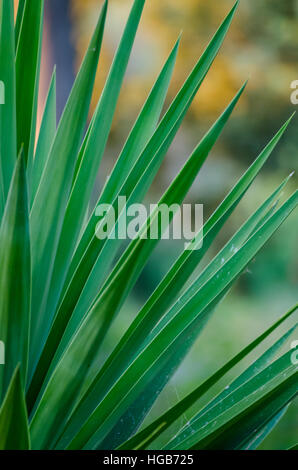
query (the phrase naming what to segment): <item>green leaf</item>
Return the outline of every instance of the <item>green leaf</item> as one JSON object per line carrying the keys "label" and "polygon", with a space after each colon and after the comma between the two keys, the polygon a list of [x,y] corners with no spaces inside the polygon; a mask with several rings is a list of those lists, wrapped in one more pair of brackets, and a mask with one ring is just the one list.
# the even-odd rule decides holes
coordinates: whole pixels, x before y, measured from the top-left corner
{"label": "green leaf", "polygon": [[[2,171],[1,164],[0,166],[0,220],[2,219],[3,211],[4,213],[5,202],[4,187],[3,182]],[[0,158],[1,160],[1,155]]]}
{"label": "green leaf", "polygon": [[[297,373],[293,376],[286,380],[272,392],[266,398],[255,404],[235,418],[234,422],[230,421],[227,425],[221,428],[219,432],[220,436],[215,436],[213,441],[212,436],[198,444],[199,448],[214,449],[241,449],[246,442],[248,437],[255,436],[264,429],[264,425],[268,423],[297,397],[297,380],[298,378]],[[195,448],[198,448],[196,443]]]}
{"label": "green leaf", "polygon": [[190,424],[183,429],[176,438],[166,445],[167,449],[188,448],[199,448],[228,449],[241,447],[242,442],[252,433],[262,428],[270,419],[293,399],[297,393],[297,372],[290,359],[289,352],[243,384],[223,399],[219,401],[217,405],[198,417],[191,420]]}
{"label": "green leaf", "polygon": [[[210,449],[233,449],[238,450],[244,447],[248,439],[251,439],[253,435],[258,437],[258,433],[262,433],[267,424],[270,424],[274,417],[282,412],[297,396],[297,381],[298,377],[296,372],[296,374],[283,382],[273,391],[267,395],[269,396],[252,405],[249,409],[240,414],[220,429],[219,436],[209,436],[206,440],[199,443],[199,448]],[[195,448],[198,448],[196,443]]]}
{"label": "green leaf", "polygon": [[172,301],[178,297],[183,287],[192,274],[194,270],[203,258],[220,230],[249,188],[261,169],[268,159],[283,135],[289,124],[292,118],[292,116],[282,127],[272,139],[236,184],[208,220],[201,231],[196,236],[192,243],[195,247],[196,241],[200,242],[203,236],[203,247],[199,250],[185,250],[171,268],[148,301],[144,307],[143,311],[152,314],[152,310],[157,310],[162,314],[169,306],[169,298]]}
{"label": "green leaf", "polygon": [[[81,316],[80,312],[88,311],[94,298],[96,301],[95,307],[98,311],[98,315],[101,320],[101,325],[98,325],[98,347],[107,330],[112,322],[136,281],[154,248],[160,240],[161,233],[157,239],[142,238],[141,232],[148,232],[158,218],[158,208],[157,208],[140,232],[139,237],[133,241],[117,263],[111,274],[106,281],[102,290],[102,294],[98,294],[96,300],[99,273],[93,272],[81,295],[79,302],[67,327],[66,336],[69,337],[73,334]],[[220,135],[226,123],[244,90],[245,84],[236,95],[229,105],[195,149],[182,169],[159,202],[158,207],[164,204],[169,207],[173,204],[181,204],[200,170],[214,144]],[[109,251],[104,251],[105,258],[100,257],[101,265],[105,265]],[[143,185],[148,178],[146,171],[139,184]],[[114,244],[108,240],[107,242],[112,248]],[[174,216],[171,212],[170,219]]]}
{"label": "green leaf", "polygon": [[[208,405],[201,410],[197,416],[197,417],[203,415],[207,411],[216,405],[228,395],[249,380],[258,373],[260,372],[271,363],[273,359],[289,337],[297,327],[297,324],[291,328],[280,338],[267,350],[259,357],[225,389],[212,400],[208,404]],[[290,310],[290,315],[297,310],[297,306],[296,308]]]}
{"label": "green leaf", "polygon": [[[156,82],[134,127],[121,154],[114,170],[105,189],[101,198],[106,201],[113,197],[117,190],[117,186],[121,180],[126,170],[131,167],[138,154],[138,147],[145,144],[156,125],[165,95],[177,52],[178,42],[177,42]],[[66,316],[67,310],[61,307],[61,315],[57,315],[46,345],[44,349],[34,378],[28,393],[28,400],[30,404],[36,397],[33,399],[32,395],[38,391],[44,377],[45,372],[48,370],[51,360],[63,333],[66,323]],[[69,298],[73,303],[73,297]],[[53,303],[49,301],[50,306]],[[85,141],[83,145],[87,145]]]}
{"label": "green leaf", "polygon": [[[186,339],[197,324],[199,313],[208,311],[219,298],[223,296],[252,258],[296,206],[298,202],[298,190],[246,243],[231,259],[220,268],[217,275],[208,280],[190,300],[183,307],[183,300],[176,306],[177,314],[138,356],[108,393],[88,420],[71,444],[69,448],[79,448],[83,447],[96,448],[125,412],[154,377],[158,377],[159,370],[172,357],[175,362],[169,369],[171,373],[177,366],[183,357],[188,346]],[[32,441],[37,448],[43,445],[47,446],[53,444],[53,429],[58,434],[66,419],[65,410],[71,408],[78,395],[82,385],[82,381],[88,372],[89,364],[97,349],[97,331],[98,317],[95,308],[85,320],[58,364],[47,386],[31,421]],[[199,323],[204,322],[204,315],[200,315]]]}
{"label": "green leaf", "polygon": [[69,194],[71,187],[76,158],[81,142],[87,117],[101,46],[106,14],[107,3],[105,3],[87,52],[60,121],[57,132],[38,187],[30,215],[31,225],[32,251],[32,282],[33,286],[32,293],[32,312],[30,352],[30,376],[38,359],[45,339],[47,319],[44,313],[49,285]]}
{"label": "green leaf", "polygon": [[[105,312],[105,307],[107,315],[109,310],[116,312],[119,304],[119,299],[124,285],[126,289],[125,293],[127,296],[128,282],[132,277],[131,287],[139,274],[148,255],[148,240],[141,240],[142,234],[139,239],[132,243],[130,247],[126,250],[114,269],[111,276],[111,283],[112,292],[109,291],[109,298],[111,295],[113,302],[111,306],[108,300],[107,307],[104,302],[104,295],[98,297],[98,308]],[[212,261],[200,277],[201,284],[204,284],[219,268],[225,262],[232,256],[233,252],[240,248],[254,229],[259,220],[262,218],[263,214],[286,184],[288,177],[248,220],[243,226]],[[191,165],[191,160],[189,160],[184,168],[170,187],[165,196],[161,199],[160,204],[164,203],[169,206],[175,202],[181,202],[189,186],[188,178],[183,170],[187,168],[194,179],[197,173]],[[155,311],[150,310],[148,314],[151,325],[158,323],[162,315],[163,310],[159,309],[157,304]],[[145,338],[150,331],[147,324],[144,332],[144,324],[141,325],[142,337]],[[220,122],[221,118],[215,125],[208,135],[209,139],[212,133]],[[134,338],[133,342],[129,344],[131,348],[140,342]],[[107,292],[109,288],[109,279],[104,292]],[[172,188],[175,188],[174,198],[171,193]],[[179,193],[179,189],[185,191],[182,196]],[[147,255],[145,259],[142,255],[143,250]],[[202,149],[200,144],[197,149],[199,156],[199,149]],[[118,295],[112,296],[113,291]],[[228,111],[232,112],[230,106]],[[172,303],[175,297],[172,296]],[[112,278],[114,273],[116,278]],[[232,102],[235,105],[236,100]],[[159,315],[156,311],[159,310]]]}
{"label": "green leaf", "polygon": [[[256,253],[265,241],[297,204],[298,194],[296,193],[257,233],[253,235],[243,247],[226,263],[220,268],[218,272],[194,293],[192,286],[178,301],[171,310],[170,320],[156,337],[147,338],[149,343],[138,356],[112,388],[87,422],[71,445],[76,445],[84,439],[87,448],[96,448],[112,424],[117,422],[121,415],[121,410],[126,409],[136,401],[136,396],[140,396],[144,403],[160,391],[184,356],[208,318],[210,312],[226,292],[249,261]],[[91,438],[94,431],[94,424],[102,423],[95,435]],[[164,366],[169,374],[165,377],[160,373]],[[125,390],[131,389],[125,398],[123,387],[125,382]],[[140,391],[147,387],[147,395]],[[113,401],[118,393],[117,404]],[[119,400],[119,396],[123,397],[122,404]],[[142,369],[142,374],[138,381],[139,374]],[[110,409],[113,403],[114,409]],[[88,435],[90,440],[86,440]]]}
{"label": "green leaf", "polygon": [[298,444],[297,444],[293,446],[286,450],[298,450]]}
{"label": "green leaf", "polygon": [[[262,334],[235,356],[192,392],[153,422],[143,430],[126,442],[120,446],[120,450],[129,449],[137,450],[146,448],[155,440],[192,406],[220,380],[234,367],[248,355],[274,331],[292,315],[297,310],[298,305],[296,305]],[[266,357],[274,355],[293,331],[293,328],[291,328],[269,351]],[[226,395],[229,391],[227,390],[218,395],[217,399],[212,401],[207,407],[211,407]],[[255,363],[248,369],[254,370]],[[242,379],[246,378],[243,374]]]}
{"label": "green leaf", "polygon": [[[134,186],[152,159],[161,160],[173,140],[186,113],[192,102],[218,53],[227,33],[239,2],[237,1],[232,9],[218,29],[206,49],[188,77],[186,81],[173,101],[160,123],[156,131],[136,161],[136,164],[132,167],[136,170],[129,173],[132,186]],[[81,240],[73,260],[68,278],[70,280],[76,269],[94,235],[97,220],[94,213],[89,222],[86,232]],[[127,194],[128,190],[127,186],[122,188],[122,195]],[[107,202],[100,198],[98,203]],[[125,178],[128,179],[128,173]],[[144,190],[141,194],[145,194]]]}
{"label": "green leaf", "polygon": [[44,1],[34,2],[26,0],[23,13],[23,19],[20,26],[19,38],[17,43],[16,60],[16,96],[17,148],[18,153],[23,144],[24,148],[25,162],[32,160],[33,155],[33,150],[35,139],[35,134],[37,106],[41,49],[42,29],[42,25]]}
{"label": "green leaf", "polygon": [[19,40],[19,38],[20,32],[22,20],[23,20],[24,9],[26,0],[19,0],[18,5],[17,15],[15,25],[15,44],[16,48]]}
{"label": "green leaf", "polygon": [[[99,166],[106,144],[111,127],[113,117],[132,48],[144,5],[144,0],[135,1],[103,92],[92,120],[92,125],[88,133],[87,139],[82,152],[80,164],[68,203],[55,261],[50,290],[50,296],[47,302],[48,306],[48,328],[54,315],[74,249],[82,226]],[[128,143],[125,147],[119,159],[113,178],[119,185],[123,176],[133,163],[143,146],[151,135],[156,125],[165,99],[177,53],[178,43],[171,54],[151,95],[133,130]]]}
{"label": "green leaf", "polygon": [[[124,341],[125,341],[140,322],[138,332],[144,339],[152,327],[176,298],[181,290],[204,255],[222,226],[245,193],[282,136],[290,121],[289,119],[271,141],[235,186],[226,198],[204,226],[203,231],[203,247],[199,250],[185,250],[173,266],[169,272],[145,305],[140,314],[134,322]],[[136,350],[136,345],[141,343],[142,339],[137,340],[134,336],[125,352],[121,352],[122,359],[129,357],[132,344]],[[96,279],[98,284],[100,278],[100,274],[97,270],[94,274],[94,280]],[[129,250],[127,250],[121,259],[126,259],[129,254]],[[196,237],[199,241],[202,236],[202,232],[199,232]],[[121,350],[123,343],[122,341],[117,350]],[[144,316],[147,325],[142,320]],[[117,290],[117,302],[119,294]],[[69,333],[68,338],[72,337]],[[108,256],[109,252],[105,254]]]}
{"label": "green leaf", "polygon": [[286,413],[288,409],[288,405],[287,405],[276,414],[262,429],[257,432],[253,432],[246,441],[241,444],[241,450],[256,450],[259,446],[278,424],[283,417]]}
{"label": "green leaf", "polygon": [[106,282],[103,289],[103,294],[98,296],[96,300],[96,308],[101,311],[104,319],[108,314],[111,322],[113,318],[108,312],[117,313],[125,298],[135,283],[155,246],[158,242],[162,234],[161,227],[159,230],[159,238],[155,240],[148,238],[143,238],[143,234],[150,235],[150,228],[158,219],[158,214],[160,206],[164,204],[169,207],[173,204],[180,205],[183,201],[204,163],[207,157],[221,133],[245,88],[246,83],[236,95],[222,114],[202,139],[193,152],[184,166],[160,200],[157,207],[140,231],[137,239],[133,241],[118,262]]}
{"label": "green leaf", "polygon": [[100,196],[100,201],[105,202],[112,202],[119,192],[125,181],[126,177],[130,172],[148,142],[152,137],[156,128],[162,110],[173,73],[180,42],[180,36],[169,55],[144,105],[128,138],[124,146],[112,172],[107,181]]}
{"label": "green leaf", "polygon": [[[136,399],[133,404],[118,421],[114,428],[105,438],[100,444],[99,448],[105,449],[118,446],[122,442],[126,440],[128,436],[133,434],[140,424],[155,400],[155,393],[159,393],[171,376],[175,370],[175,362],[181,362],[181,355],[186,354],[189,349],[204,327],[210,315],[218,303],[218,302],[208,310],[202,319],[198,318],[198,325],[194,324],[188,333],[183,336],[179,348],[179,343],[175,342],[175,345],[168,355],[168,361],[165,361],[165,365],[159,370],[158,374],[143,392],[141,396]],[[267,356],[272,357],[285,341],[290,334],[295,330],[296,326],[292,328],[268,351]],[[257,364],[251,367],[250,373],[257,370]],[[203,384],[202,389],[199,386],[199,391],[207,391]],[[154,331],[149,340],[150,341],[153,335],[158,333]],[[162,431],[161,425],[158,430]],[[225,368],[220,371],[225,372]],[[106,386],[105,381],[102,386]],[[239,383],[238,378],[235,382]],[[142,348],[145,349],[145,344]]]}
{"label": "green leaf", "polygon": [[[69,437],[70,433],[69,428],[76,429],[77,431],[83,418],[86,419],[89,414],[93,411],[99,400],[105,393],[109,386],[113,384],[138,353],[145,340],[162,317],[166,308],[162,308],[169,305],[170,300],[166,303],[158,302],[152,304],[150,300],[145,305],[116,347],[89,387],[80,403],[78,408],[70,420],[66,433]],[[267,210],[284,187],[289,178],[287,178],[246,222],[243,226],[212,261],[200,276],[200,281],[202,285],[222,264],[223,258],[226,262],[238,248],[239,249],[254,229],[259,221],[263,219],[263,213]],[[246,184],[245,189],[246,191],[249,179],[241,178],[239,183]],[[174,301],[175,297],[173,288],[170,299]],[[257,161],[254,164],[254,169],[261,163]],[[128,257],[126,252],[123,259],[126,261]],[[255,173],[251,171],[246,176],[250,175]],[[118,435],[120,439],[119,427],[118,425]],[[179,292],[179,283],[176,288]],[[48,357],[45,349],[44,355]],[[161,328],[162,323],[159,323],[159,328]],[[128,427],[125,424],[126,432]],[[196,252],[190,252],[196,255]],[[117,299],[119,294],[117,290]]]}
{"label": "green leaf", "polygon": [[[158,170],[167,151],[175,136],[186,113],[216,56],[228,30],[237,6],[236,4],[220,27],[174,100],[157,128],[154,134],[137,160],[117,195],[124,195],[130,199],[129,203],[141,202],[152,182]],[[73,257],[65,285],[63,303],[60,309],[67,310],[68,315],[72,311],[85,284],[91,272],[93,277],[97,279],[97,287],[100,283],[99,275],[103,278],[108,271],[113,259],[111,255],[107,256],[111,262],[104,265],[97,259],[104,245],[95,237],[95,228],[98,222],[97,218],[93,212],[83,236]],[[110,249],[115,253],[115,245]],[[146,171],[146,178],[143,176]],[[100,199],[99,203],[104,202]]]}
{"label": "green leaf", "polygon": [[[166,62],[138,118],[124,147],[108,182],[100,199],[106,202],[112,202],[123,181],[125,175],[132,167],[139,154],[141,148],[145,145],[152,134],[156,126],[165,98],[176,59],[178,49],[179,41],[177,41]],[[38,391],[44,377],[44,373],[48,370],[50,363],[57,346],[57,340],[55,337],[57,330],[60,336],[66,327],[61,325],[62,320],[58,314],[49,336],[41,357],[32,385],[29,390],[28,395],[29,402],[32,402],[32,390],[37,389]],[[55,295],[55,286],[53,282],[58,277],[56,270],[54,270],[48,304],[51,308],[52,312],[48,312],[49,317],[53,314],[54,308],[53,304]],[[86,138],[83,145],[87,144]],[[90,127],[87,132],[90,133],[91,129]],[[84,153],[82,149],[80,153]],[[57,263],[55,267],[57,270]]]}
{"label": "green leaf", "polygon": [[[196,416],[195,420],[199,419],[212,409],[216,410],[216,408],[226,397],[230,395],[241,386],[246,383],[263,370],[269,365],[274,357],[289,337],[297,327],[297,324],[290,329],[255,361],[227,387],[204,407]],[[252,448],[254,443],[256,444],[261,442],[277,423],[278,421],[274,415],[273,421],[272,419],[263,429],[247,437],[246,441],[242,443],[243,447],[251,442]],[[290,315],[297,310],[297,305],[291,309],[286,316]]]}
{"label": "green leaf", "polygon": [[[16,147],[16,90],[15,67],[15,54],[14,31],[14,15],[13,2],[10,0],[2,0],[0,6],[0,61],[1,65],[0,80],[0,90],[1,94],[0,99],[0,136],[2,179],[4,198],[6,200],[10,185],[11,179],[17,158]],[[2,103],[2,92],[4,95],[4,103]]]}
{"label": "green leaf", "polygon": [[7,393],[0,409],[0,450],[28,450],[30,447],[30,442],[27,415],[20,370],[18,367],[11,380]]}
{"label": "green leaf", "polygon": [[0,300],[0,339],[5,343],[6,363],[0,370],[0,397],[4,395],[16,366],[20,361],[22,378],[25,382],[27,364],[29,332],[30,294],[31,285],[29,225],[29,214],[25,165],[23,154],[17,161],[0,230],[0,289],[1,293]]}
{"label": "green leaf", "polygon": [[[177,131],[184,116],[217,54],[227,32],[238,4],[236,4],[220,27],[202,56],[195,66],[189,77],[169,108],[154,134],[137,160],[117,195],[120,194],[130,196],[130,203],[142,200],[142,199],[158,170],[165,154]],[[98,286],[108,271],[113,259],[115,248],[114,243],[109,243],[105,256],[105,264],[98,258],[102,249],[102,245],[95,235],[95,227],[98,219],[93,214],[72,261],[66,284],[68,287],[64,289],[65,294],[58,310],[53,328],[50,334],[49,347],[51,352],[44,355],[45,360],[53,356],[62,334],[87,280],[92,270],[92,281],[95,279]],[[31,400],[28,405],[32,406],[40,387],[32,386]],[[41,370],[36,376],[36,381],[41,382],[47,369],[41,366]],[[92,268],[96,262],[96,269]],[[93,281],[91,289],[94,289]],[[117,246],[120,241],[116,240]],[[99,291],[97,287],[95,294]],[[138,186],[136,191],[137,182]]]}
{"label": "green leaf", "polygon": [[[29,449],[32,436],[33,449],[121,449],[133,447],[135,450],[160,442],[155,440],[205,393],[293,313],[295,307],[181,401],[136,435],[143,420],[161,392],[179,366],[216,308],[246,267],[298,204],[297,191],[279,209],[277,198],[288,178],[260,206],[193,280],[189,279],[281,138],[290,120],[280,130],[179,257],[139,313],[100,371],[96,370],[102,339],[131,291],[158,241],[146,236],[158,217],[159,207],[181,204],[243,91],[242,88],[222,115],[203,138],[159,202],[159,206],[120,256],[121,238],[100,240],[95,235],[98,220],[90,201],[95,179],[107,142],[120,91],[145,0],[135,0],[126,27],[96,110],[86,131],[88,113],[103,36],[108,0],[104,1],[102,12],[57,130],[55,73],[49,89],[38,140],[35,139],[44,1],[20,0],[14,29],[13,1],[0,0],[0,84],[9,80],[6,90],[7,115],[0,106],[0,347],[5,343],[6,364],[0,367],[0,449]],[[277,424],[297,394],[297,367],[290,363],[290,352],[272,364],[273,358],[297,325],[289,330],[264,353],[197,413],[165,447],[176,448],[256,449]],[[224,21],[161,120],[159,121],[178,52],[178,39],[130,133],[111,175],[106,182],[97,204],[112,204],[116,213],[115,227],[116,231],[123,218],[126,207],[143,201],[198,90],[214,60],[230,26],[238,1]],[[118,208],[118,196],[126,196],[127,206]],[[27,414],[30,413],[30,433]],[[24,395],[27,388],[27,407]]]}
{"label": "green leaf", "polygon": [[[133,285],[154,247],[158,243],[159,239],[144,240],[138,239],[131,243],[134,249],[129,249],[129,257],[126,251],[123,256],[117,264],[106,284],[107,286],[103,293],[104,294],[98,298],[96,306],[98,318],[101,319],[97,326],[98,333],[97,344],[98,349],[108,328]],[[184,198],[212,147],[222,131],[245,87],[242,87],[230,104],[196,148],[189,159],[160,202],[160,204],[166,204],[170,206],[175,203],[180,205]],[[92,292],[84,290],[83,305],[79,302],[70,321],[66,327],[65,335],[59,347],[56,339],[60,339],[65,327],[67,317],[64,314],[64,318],[60,316],[54,322],[52,330],[54,333],[50,335],[42,356],[43,364],[43,369],[46,370],[45,361],[49,368],[51,359],[56,351],[55,359],[51,361],[51,366],[49,370],[49,375],[57,362],[60,355],[67,345],[67,341],[73,334],[82,316],[81,312],[87,311],[91,305],[92,300]],[[144,180],[148,179],[145,171]],[[103,267],[106,260],[101,260]],[[158,216],[157,210],[153,219]],[[94,291],[93,296],[96,295],[96,291]],[[149,225],[155,221],[150,221]]]}
{"label": "green leaf", "polygon": [[38,186],[40,182],[43,170],[44,170],[56,132],[56,70],[54,70],[51,81],[41,124],[34,160],[32,164],[32,168],[27,171],[32,173],[31,175],[31,184],[30,191],[31,207],[34,200]]}

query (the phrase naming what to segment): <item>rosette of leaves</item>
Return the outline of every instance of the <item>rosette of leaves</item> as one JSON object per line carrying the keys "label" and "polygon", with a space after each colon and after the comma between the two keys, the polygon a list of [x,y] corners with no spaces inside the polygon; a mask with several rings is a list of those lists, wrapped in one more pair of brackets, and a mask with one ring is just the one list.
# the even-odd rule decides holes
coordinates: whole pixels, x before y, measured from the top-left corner
{"label": "rosette of leaves", "polygon": [[[58,126],[56,120],[55,71],[50,85],[37,142],[35,146],[43,14],[43,1],[20,0],[15,23],[12,0],[1,0],[0,70],[5,89],[5,105],[1,106],[0,136],[1,154],[0,191],[0,339],[5,345],[5,365],[0,367],[0,449],[140,449],[159,446],[159,437],[222,378],[285,321],[292,319],[297,305],[284,315],[260,336],[179,402],[146,427],[140,430],[143,420],[207,323],[216,307],[252,259],[297,206],[297,190],[281,205],[276,204],[288,178],[257,208],[215,257],[189,282],[190,278],[223,226],[239,203],[280,140],[289,123],[284,124],[227,195],[194,238],[192,247],[204,241],[200,249],[187,249],[181,253],[101,367],[93,367],[106,334],[134,286],[158,241],[144,237],[159,210],[140,228],[139,235],[121,251],[121,239],[98,240],[94,230],[98,221],[90,202],[96,176],[108,139],[116,106],[145,1],[135,0],[103,90],[87,130],[88,113],[100,52],[108,6],[105,0],[94,32]],[[277,423],[297,394],[297,368],[291,359],[291,352],[279,356],[280,349],[295,328],[295,323],[273,345],[198,412],[167,443],[165,449],[255,449]],[[112,172],[98,199],[98,203],[110,204],[116,211],[115,227],[120,223],[123,212],[117,213],[117,196],[125,196],[128,204],[142,202],[190,106],[219,51],[237,8],[237,3],[220,26],[167,110],[161,115],[174,67],[180,38],[171,51],[131,131]],[[245,83],[202,138],[158,204],[181,204],[207,157],[220,135],[245,88]]]}

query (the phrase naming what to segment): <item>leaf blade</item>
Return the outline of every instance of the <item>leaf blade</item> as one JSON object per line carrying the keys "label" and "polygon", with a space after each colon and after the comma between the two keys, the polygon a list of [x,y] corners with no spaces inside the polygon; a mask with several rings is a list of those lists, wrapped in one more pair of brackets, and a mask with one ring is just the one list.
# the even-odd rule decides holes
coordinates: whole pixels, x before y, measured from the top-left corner
{"label": "leaf blade", "polygon": [[[16,141],[16,113],[15,109],[16,103],[16,87],[15,64],[14,22],[14,14],[13,3],[9,0],[2,0],[1,5],[0,46],[1,80],[0,128],[1,146],[1,156],[2,180],[4,196],[4,200],[6,200],[9,189],[12,176],[17,158]],[[2,103],[3,96],[5,103]]]}
{"label": "leaf blade", "polygon": [[[211,303],[216,301],[218,296],[222,296],[248,262],[256,253],[297,205],[298,201],[298,190],[265,224],[220,270],[220,277],[207,282],[199,292],[184,309],[184,313],[176,316],[175,321],[169,323],[168,325],[151,345],[144,350],[127,370],[106,396],[69,447],[72,448],[81,448],[87,445],[93,448],[98,445],[99,435],[102,441],[103,425],[107,433],[116,423],[123,408],[125,399],[126,407],[134,398],[133,393],[138,393],[139,387],[143,387],[146,382],[151,375],[152,359],[165,354],[165,347],[167,347],[167,353],[173,353],[175,343],[169,342],[169,334],[176,338],[177,331],[187,334],[188,329],[192,329],[193,315],[197,312],[210,307]],[[50,434],[53,425],[57,426],[57,414],[53,414],[53,409],[57,413],[60,407],[66,405],[65,401],[61,394],[61,377],[63,376],[64,385],[69,382],[67,406],[72,403],[79,390],[80,383],[77,377],[77,373],[82,378],[87,371],[90,358],[94,355],[94,348],[96,348],[97,334],[95,326],[97,322],[96,312],[87,317],[54,372],[47,386],[31,422],[32,439],[40,443],[39,428],[48,429],[43,439]],[[131,389],[128,395],[123,395],[124,389],[127,390],[127,384],[131,384]],[[80,351],[80,360],[74,365],[73,357],[79,358],[76,351]],[[185,339],[180,333],[178,338],[185,348]],[[136,377],[142,370],[141,379],[137,382]],[[72,370],[71,377],[68,371],[71,363]],[[96,430],[96,433],[88,444],[88,441]],[[158,363],[158,368],[163,364],[163,360]],[[103,423],[98,430],[98,422]],[[227,272],[231,273],[227,281]],[[63,391],[65,397],[66,385]],[[147,371],[145,363],[149,366]],[[209,295],[212,291],[212,299]]]}
{"label": "leaf blade", "polygon": [[[87,139],[82,152],[80,165],[78,169],[66,211],[61,235],[57,252],[48,302],[48,314],[49,320],[54,315],[68,269],[82,224],[99,165],[104,151],[111,125],[118,97],[135,36],[144,4],[144,0],[136,1],[132,10],[103,92],[94,115]],[[101,197],[107,203],[111,196],[111,187],[120,186],[126,172],[133,164],[144,144],[153,131],[158,120],[172,73],[177,52],[178,45],[176,45],[169,58],[153,91],[144,107],[120,156],[110,180]],[[108,109],[108,116],[105,115]]]}
{"label": "leaf blade", "polygon": [[[45,306],[51,275],[69,193],[71,187],[76,155],[79,149],[89,108],[102,40],[107,8],[107,2],[105,2],[91,41],[60,121],[50,153],[38,187],[30,215],[32,244],[32,309],[30,363],[30,377],[39,357],[47,331],[46,327]],[[42,232],[40,226],[44,227]]]}
{"label": "leaf blade", "polygon": [[35,138],[35,134],[37,103],[39,80],[40,57],[41,51],[42,25],[44,1],[37,2],[31,2],[27,0],[24,5],[23,10],[23,18],[21,22],[16,54],[16,101],[17,105],[16,110],[17,132],[17,152],[19,152],[23,144],[24,147],[25,162],[31,161]]}
{"label": "leaf blade", "polygon": [[122,445],[121,445],[119,449],[132,449],[136,450],[143,449],[149,446],[153,440],[157,439],[166,429],[180,417],[200,398],[215,384],[231,370],[237,364],[251,352],[297,310],[298,305],[296,305],[255,340],[251,343],[235,356],[192,392],[143,430]]}
{"label": "leaf blade", "polygon": [[[150,176],[137,195],[135,192],[135,202],[142,200],[159,168],[164,157],[177,132],[184,117],[198,90],[213,62],[221,46],[235,13],[238,3],[238,1],[221,25],[187,79],[185,83],[173,101],[169,108],[143,152],[139,157],[118,194],[130,196],[134,189],[137,181],[139,181],[144,171],[144,167],[152,166],[152,171]],[[81,291],[92,269],[101,249],[102,245],[97,246],[96,239],[94,235],[97,222],[97,218],[93,215],[90,220],[74,255],[70,267],[64,291],[64,297],[66,297],[66,291],[70,288],[74,277],[83,278],[78,288],[75,286],[72,293],[68,296],[77,299],[77,291]],[[98,200],[100,203],[105,201]],[[77,274],[81,271],[80,275]]]}
{"label": "leaf blade", "polygon": [[15,372],[12,378],[5,398],[0,409],[0,450],[29,450],[30,446],[30,441],[27,416],[24,395],[22,386],[20,369],[18,368]]}
{"label": "leaf blade", "polygon": [[44,169],[46,165],[47,158],[56,133],[56,71],[54,70],[50,84],[40,129],[34,160],[32,164],[32,168],[27,171],[31,173],[31,179],[32,179],[30,187],[31,201],[31,206],[32,206],[41,178]]}
{"label": "leaf blade", "polygon": [[[139,157],[121,189],[121,193],[129,195],[133,192],[136,183],[144,173],[144,166],[148,167],[151,161],[152,173],[146,184],[139,185],[139,194],[135,194],[136,201],[142,199],[162,160],[179,127],[181,122],[218,52],[229,28],[237,7],[238,1],[221,25],[186,81],[169,108],[154,134]],[[95,236],[96,219],[93,215],[88,224],[85,232],[86,236],[82,237],[72,261],[56,318],[64,324],[69,320],[64,321],[64,317],[69,318],[76,304],[82,290],[90,274],[102,248]],[[36,398],[36,390],[31,401],[32,407]],[[104,275],[103,268],[101,264],[100,276]],[[41,374],[43,381],[45,371],[44,369]],[[63,332],[66,326],[62,327]],[[105,265],[107,270],[109,265]],[[99,277],[96,282],[99,283]]]}
{"label": "leaf blade", "polygon": [[0,337],[6,347],[7,363],[0,371],[0,381],[1,397],[5,393],[17,364],[21,361],[21,372],[24,382],[26,377],[28,352],[30,305],[31,277],[30,252],[29,213],[26,174],[24,156],[21,154],[16,164],[12,181],[0,230],[0,261],[1,265],[0,276]]}

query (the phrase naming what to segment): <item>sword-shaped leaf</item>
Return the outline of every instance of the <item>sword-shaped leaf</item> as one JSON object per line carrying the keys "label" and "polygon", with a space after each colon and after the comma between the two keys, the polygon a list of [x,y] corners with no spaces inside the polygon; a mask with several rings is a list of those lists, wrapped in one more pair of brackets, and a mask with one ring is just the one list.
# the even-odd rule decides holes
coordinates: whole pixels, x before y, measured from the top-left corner
{"label": "sword-shaped leaf", "polygon": [[0,229],[0,267],[0,339],[5,345],[6,362],[4,366],[0,366],[0,397],[4,395],[10,382],[13,373],[18,363],[21,363],[21,372],[24,383],[26,376],[28,352],[31,280],[29,225],[29,214],[26,175],[24,157],[21,153],[16,165]]}
{"label": "sword-shaped leaf", "polygon": [[22,382],[20,370],[18,367],[13,376],[0,410],[0,450],[29,450],[30,446],[29,428],[24,393],[22,386]]}
{"label": "sword-shaped leaf", "polygon": [[54,141],[43,172],[41,178],[30,214],[31,226],[32,254],[32,310],[30,356],[30,371],[32,371],[37,360],[44,342],[44,337],[47,333],[45,326],[47,319],[44,313],[44,305],[46,301],[57,248],[62,227],[66,207],[71,187],[76,158],[84,131],[102,42],[107,6],[107,2],[105,2],[93,36],[60,121]]}

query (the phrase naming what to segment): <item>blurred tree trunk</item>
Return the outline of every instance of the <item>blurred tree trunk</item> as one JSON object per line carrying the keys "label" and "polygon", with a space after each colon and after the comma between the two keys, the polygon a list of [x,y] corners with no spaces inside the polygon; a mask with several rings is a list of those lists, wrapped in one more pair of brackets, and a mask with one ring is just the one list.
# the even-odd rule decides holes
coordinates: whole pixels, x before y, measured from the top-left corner
{"label": "blurred tree trunk", "polygon": [[73,45],[71,39],[70,0],[45,0],[45,17],[46,27],[48,31],[48,40],[51,50],[50,59],[52,62],[51,67],[46,67],[52,70],[54,64],[56,64],[57,74],[57,116],[59,120],[73,83],[75,74],[74,71],[75,55]]}

